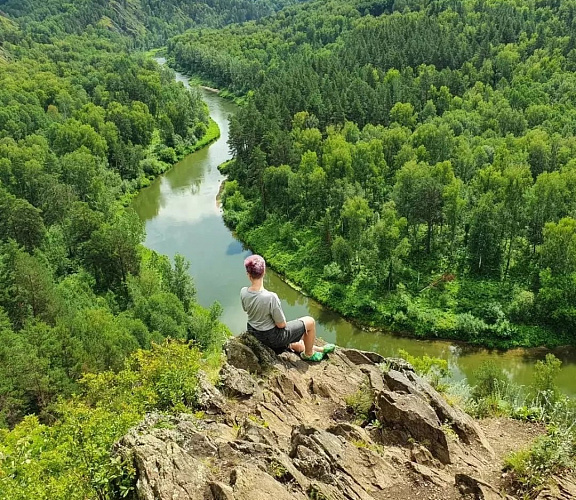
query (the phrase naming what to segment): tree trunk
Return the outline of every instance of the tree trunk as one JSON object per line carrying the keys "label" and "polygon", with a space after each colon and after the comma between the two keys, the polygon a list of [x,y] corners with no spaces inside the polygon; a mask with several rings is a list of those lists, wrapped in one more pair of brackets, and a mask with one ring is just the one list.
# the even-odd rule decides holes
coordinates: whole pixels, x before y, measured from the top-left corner
{"label": "tree trunk", "polygon": [[513,237],[511,237],[509,241],[507,256],[507,261],[503,280],[506,281],[507,278],[510,265],[512,247],[513,245]]}

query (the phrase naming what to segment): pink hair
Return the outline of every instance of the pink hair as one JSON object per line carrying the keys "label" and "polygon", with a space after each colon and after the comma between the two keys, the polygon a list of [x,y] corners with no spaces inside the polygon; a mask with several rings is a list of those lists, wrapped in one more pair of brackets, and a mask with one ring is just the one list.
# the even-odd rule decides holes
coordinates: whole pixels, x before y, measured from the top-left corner
{"label": "pink hair", "polygon": [[266,268],[266,264],[264,259],[262,256],[254,254],[246,258],[244,262],[244,265],[248,274],[255,279],[261,278],[264,274]]}

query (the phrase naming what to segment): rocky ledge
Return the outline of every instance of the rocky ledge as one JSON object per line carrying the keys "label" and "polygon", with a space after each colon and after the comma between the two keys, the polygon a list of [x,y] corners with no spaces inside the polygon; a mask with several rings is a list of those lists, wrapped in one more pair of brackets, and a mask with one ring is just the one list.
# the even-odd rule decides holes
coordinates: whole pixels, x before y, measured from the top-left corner
{"label": "rocky ledge", "polygon": [[[201,376],[198,401],[203,413],[172,416],[151,414],[117,444],[116,452],[133,463],[137,475],[136,496],[142,500],[258,500],[319,499],[342,500],[423,499],[491,499],[514,498],[501,493],[500,455],[505,451],[499,443],[497,455],[478,423],[462,411],[449,405],[442,396],[401,359],[384,358],[377,354],[350,349],[339,349],[323,362],[314,364],[302,361],[297,355],[287,352],[277,355],[245,334],[229,342],[225,349],[227,360],[220,373],[220,384],[216,388]],[[369,409],[360,422],[347,403],[352,395],[363,395]]]}

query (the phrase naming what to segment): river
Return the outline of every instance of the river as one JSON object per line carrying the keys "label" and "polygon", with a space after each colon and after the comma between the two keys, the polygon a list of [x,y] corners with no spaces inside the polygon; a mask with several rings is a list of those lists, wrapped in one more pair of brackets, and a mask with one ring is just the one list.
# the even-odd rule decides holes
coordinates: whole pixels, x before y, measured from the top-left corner
{"label": "river", "polygon": [[[211,145],[188,156],[142,191],[134,200],[133,206],[146,225],[145,246],[172,257],[179,252],[191,262],[190,271],[194,279],[199,303],[207,307],[217,300],[223,307],[222,320],[235,335],[245,330],[246,318],[239,301],[239,289],[248,284],[243,267],[243,259],[250,254],[223,223],[221,211],[216,201],[220,185],[224,179],[216,167],[230,158],[227,142],[229,129],[228,117],[235,112],[236,106],[207,90],[202,90],[212,117],[220,127],[221,137]],[[447,359],[455,379],[467,378],[473,383],[473,373],[485,360],[492,359],[517,383],[527,384],[531,383],[534,361],[543,358],[548,351],[544,349],[515,349],[504,352],[494,351],[440,341],[424,341],[364,331],[287,285],[277,274],[269,271],[266,276],[265,287],[278,293],[288,320],[308,314],[317,319],[317,333],[327,341],[342,346],[374,351],[386,356],[395,356],[401,348],[414,355],[426,354]],[[576,396],[576,349],[564,348],[553,351],[563,362],[558,383],[563,392]],[[186,77],[177,73],[177,79],[188,85]]]}

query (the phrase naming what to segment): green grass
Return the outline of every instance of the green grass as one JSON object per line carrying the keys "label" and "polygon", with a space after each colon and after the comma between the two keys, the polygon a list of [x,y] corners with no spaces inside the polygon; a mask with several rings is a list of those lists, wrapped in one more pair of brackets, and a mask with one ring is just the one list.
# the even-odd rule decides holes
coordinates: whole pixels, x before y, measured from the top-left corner
{"label": "green grass", "polygon": [[191,146],[186,148],[185,156],[200,149],[216,141],[220,136],[220,130],[218,125],[211,117],[209,120],[209,125],[204,136],[195,144]]}
{"label": "green grass", "polygon": [[345,400],[347,406],[354,414],[356,422],[360,424],[367,422],[369,418],[370,411],[373,405],[373,394],[368,384],[365,381],[356,392],[346,397]]}
{"label": "green grass", "polygon": [[166,54],[166,47],[157,47],[159,48],[154,48],[147,51],[143,52],[143,56],[151,58],[158,57],[164,57]]}

